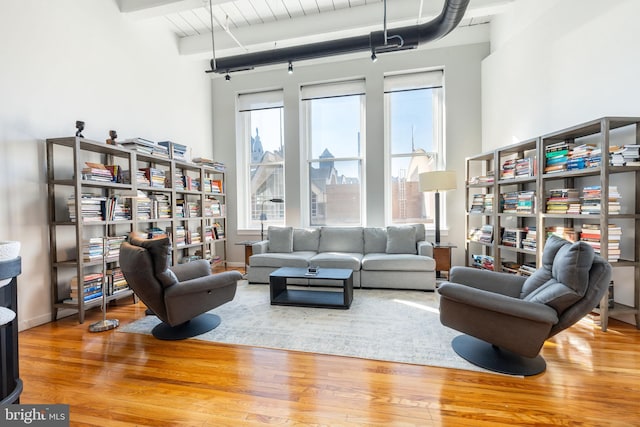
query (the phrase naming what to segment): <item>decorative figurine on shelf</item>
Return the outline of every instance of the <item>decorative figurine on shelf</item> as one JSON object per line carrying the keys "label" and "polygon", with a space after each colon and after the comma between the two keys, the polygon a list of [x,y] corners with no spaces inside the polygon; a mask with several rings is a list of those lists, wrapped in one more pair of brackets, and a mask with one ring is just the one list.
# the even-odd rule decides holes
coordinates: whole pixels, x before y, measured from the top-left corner
{"label": "decorative figurine on shelf", "polygon": [[83,137],[82,132],[84,130],[85,122],[83,121],[76,121],[75,126],[77,130],[75,135],[77,136],[75,137]]}
{"label": "decorative figurine on shelf", "polygon": [[117,145],[116,139],[118,136],[116,131],[114,130],[110,130],[109,133],[109,139],[105,140],[108,145]]}

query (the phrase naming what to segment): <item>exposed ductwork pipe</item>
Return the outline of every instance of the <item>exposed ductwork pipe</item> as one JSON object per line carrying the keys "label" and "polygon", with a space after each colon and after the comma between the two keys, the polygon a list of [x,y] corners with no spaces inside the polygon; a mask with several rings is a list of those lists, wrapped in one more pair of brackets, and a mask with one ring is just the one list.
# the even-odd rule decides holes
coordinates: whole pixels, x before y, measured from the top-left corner
{"label": "exposed ductwork pipe", "polygon": [[433,41],[443,37],[453,30],[462,19],[470,0],[445,0],[445,4],[439,16],[424,24],[398,28],[390,31],[392,35],[385,38],[385,31],[376,31],[366,35],[271,50],[219,58],[215,62],[212,60],[210,72],[226,73],[251,69],[258,66],[263,66],[351,53],[362,51],[370,51],[374,53],[380,53],[417,48],[419,44]]}

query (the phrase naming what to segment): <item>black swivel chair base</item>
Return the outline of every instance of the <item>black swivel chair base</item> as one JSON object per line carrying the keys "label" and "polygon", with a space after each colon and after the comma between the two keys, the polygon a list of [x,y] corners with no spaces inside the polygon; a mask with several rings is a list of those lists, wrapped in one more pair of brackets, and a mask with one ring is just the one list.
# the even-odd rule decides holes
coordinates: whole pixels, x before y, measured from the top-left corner
{"label": "black swivel chair base", "polygon": [[204,313],[182,324],[173,327],[163,322],[154,327],[151,334],[156,338],[162,340],[180,340],[190,338],[204,333],[214,329],[221,323],[220,317],[214,314],[208,313]]}
{"label": "black swivel chair base", "polygon": [[529,376],[536,375],[545,371],[546,367],[546,361],[539,355],[533,358],[524,357],[468,335],[461,335],[456,337],[452,341],[452,347],[457,354],[474,365],[496,372],[512,375]]}

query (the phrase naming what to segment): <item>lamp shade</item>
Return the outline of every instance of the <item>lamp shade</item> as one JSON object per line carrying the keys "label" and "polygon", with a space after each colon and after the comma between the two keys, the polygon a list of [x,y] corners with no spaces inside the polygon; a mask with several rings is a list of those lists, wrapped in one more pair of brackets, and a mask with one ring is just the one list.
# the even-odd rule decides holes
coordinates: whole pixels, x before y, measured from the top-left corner
{"label": "lamp shade", "polygon": [[422,192],[437,192],[456,189],[456,175],[455,171],[430,171],[419,174],[419,190]]}

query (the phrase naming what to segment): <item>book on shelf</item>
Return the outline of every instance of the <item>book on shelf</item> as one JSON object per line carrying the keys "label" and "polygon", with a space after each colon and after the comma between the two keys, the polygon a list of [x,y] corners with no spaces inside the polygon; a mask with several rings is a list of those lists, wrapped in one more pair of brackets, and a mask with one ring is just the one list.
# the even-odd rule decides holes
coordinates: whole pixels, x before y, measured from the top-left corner
{"label": "book on shelf", "polygon": [[470,213],[483,213],[484,211],[484,202],[485,194],[477,193],[479,194],[474,194],[472,200],[470,209]]}
{"label": "book on shelf", "polygon": [[480,254],[472,254],[472,266],[483,269],[494,270],[494,259],[492,256]]}
{"label": "book on shelf", "polygon": [[502,234],[501,245],[517,248],[522,248],[522,241],[527,229],[522,228],[505,228]]}
{"label": "book on shelf", "polygon": [[481,232],[479,240],[479,242],[490,244],[493,242],[493,225],[489,224],[486,224],[481,227]]}
{"label": "book on shelf", "polygon": [[576,242],[579,238],[579,234],[573,227],[555,226],[551,226],[546,228],[547,236],[555,235],[564,239],[572,242]]}

